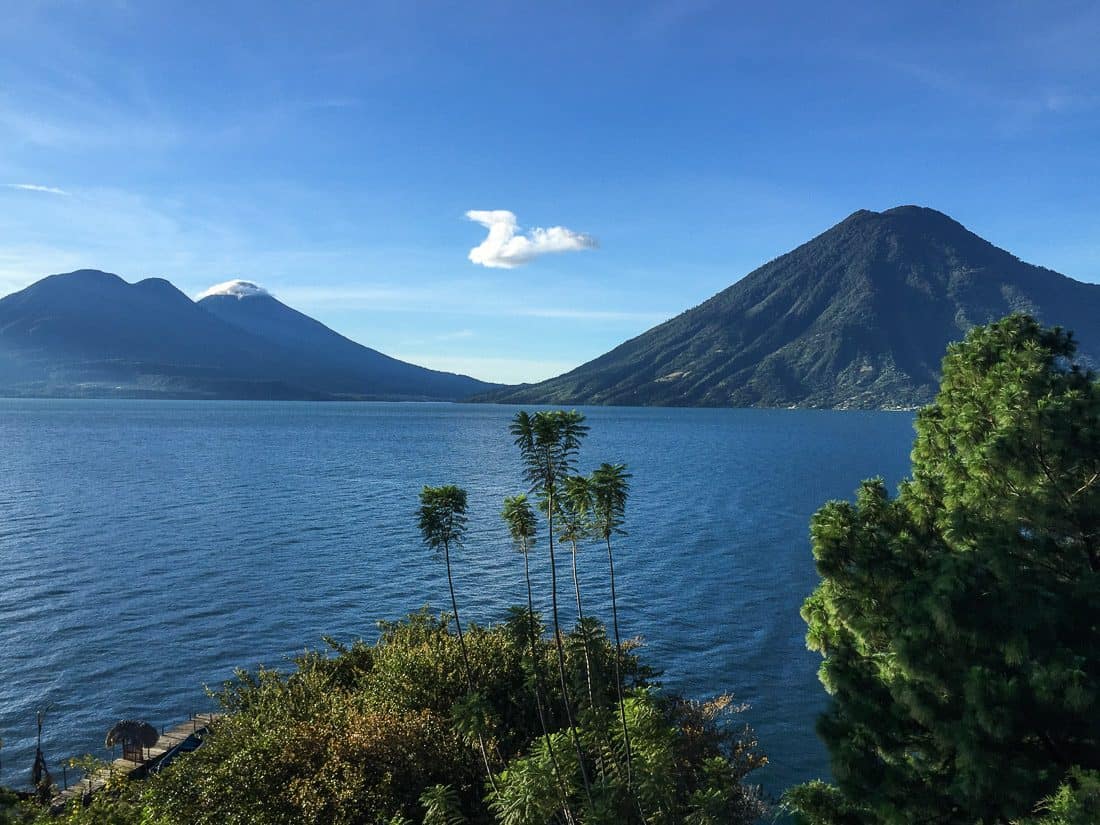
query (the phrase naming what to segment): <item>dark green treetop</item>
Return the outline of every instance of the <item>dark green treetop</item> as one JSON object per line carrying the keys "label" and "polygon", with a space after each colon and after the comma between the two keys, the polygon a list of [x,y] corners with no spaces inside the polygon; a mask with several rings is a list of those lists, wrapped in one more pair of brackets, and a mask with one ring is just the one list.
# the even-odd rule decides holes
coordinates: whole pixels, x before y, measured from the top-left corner
{"label": "dark green treetop", "polygon": [[823,655],[820,677],[833,700],[818,727],[831,752],[836,789],[817,782],[798,788],[789,798],[808,823],[1006,823],[1027,816],[1076,769],[1100,769],[1100,391],[1090,374],[1072,363],[1075,347],[1071,335],[1017,314],[974,331],[947,351],[940,394],[917,418],[912,477],[892,499],[880,479],[863,483],[854,502],[829,502],[814,516],[810,532],[822,583],[804,605],[809,646]]}
{"label": "dark green treetop", "polygon": [[520,494],[515,496],[505,498],[502,516],[508,527],[510,535],[518,551],[527,554],[530,543],[537,533],[537,519],[526,494]]}
{"label": "dark green treetop", "polygon": [[466,524],[467,494],[465,490],[451,484],[438,487],[425,486],[420,495],[420,505],[418,523],[425,543],[433,549],[448,548],[450,545],[460,543],[465,532]]}
{"label": "dark green treetop", "polygon": [[524,465],[524,474],[532,489],[550,490],[558,481],[573,472],[577,455],[582,441],[589,429],[582,414],[576,411],[552,410],[532,413],[522,411],[516,415],[510,429]]}
{"label": "dark green treetop", "polygon": [[625,508],[628,496],[631,474],[627,472],[625,464],[615,464],[603,463],[591,474],[592,508],[593,529],[602,540],[609,540],[614,533],[621,532],[625,517]]}

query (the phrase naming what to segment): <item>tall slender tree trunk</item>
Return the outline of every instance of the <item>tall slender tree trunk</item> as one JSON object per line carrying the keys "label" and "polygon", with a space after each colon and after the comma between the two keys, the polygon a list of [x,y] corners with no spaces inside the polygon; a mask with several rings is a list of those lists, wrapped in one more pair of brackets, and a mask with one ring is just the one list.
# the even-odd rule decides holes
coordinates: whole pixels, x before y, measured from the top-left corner
{"label": "tall slender tree trunk", "polygon": [[531,645],[532,665],[536,682],[535,697],[540,724],[544,737],[548,737],[549,731],[543,704],[543,698],[546,694],[542,679],[542,672],[534,623],[533,592],[529,569],[529,560],[525,549],[524,556],[525,575],[527,591],[529,626],[529,640]]}
{"label": "tall slender tree trunk", "polygon": [[614,636],[616,648],[615,665],[615,677],[618,700],[623,733],[627,768],[627,783],[629,788],[631,782],[632,766],[631,762],[632,758],[629,734],[626,717],[620,665],[621,655],[621,643],[617,611],[616,587],[613,557],[610,536],[606,537],[609,564]]}
{"label": "tall slender tree trunk", "polygon": [[541,665],[534,622],[533,596],[526,545],[523,550],[528,603],[529,632],[532,655],[532,662],[536,683],[535,694],[537,710],[541,727],[550,757],[552,769],[562,797],[562,810],[567,823],[572,825],[575,821],[568,803],[568,792],[562,778],[560,769],[549,732],[543,705],[543,698],[546,694],[543,682]]}
{"label": "tall slender tree trunk", "polygon": [[554,551],[553,498],[553,487],[549,484],[547,492],[547,507],[549,543],[549,552],[551,564],[551,580],[552,608],[555,642],[558,660],[561,688],[563,692],[563,705],[571,735],[576,751],[586,795],[591,806],[592,802],[591,788],[584,762],[584,755],[576,730],[568,690],[564,652],[561,635],[557,596],[556,560]]}
{"label": "tall slender tree trunk", "polygon": [[[453,581],[449,556],[449,543],[445,541],[444,548],[448,582],[452,605],[468,689],[471,694],[475,692],[471,669],[460,620]],[[494,792],[498,791],[488,756],[483,737],[480,730],[477,735],[479,747],[490,784]]]}
{"label": "tall slender tree trunk", "polygon": [[586,681],[590,700],[590,707],[595,708],[595,702],[591,671],[591,659],[587,636],[583,624],[584,616],[581,597],[577,564],[578,549],[576,539],[571,540],[572,548],[572,571],[578,614],[578,625],[582,631],[582,643],[585,660]]}

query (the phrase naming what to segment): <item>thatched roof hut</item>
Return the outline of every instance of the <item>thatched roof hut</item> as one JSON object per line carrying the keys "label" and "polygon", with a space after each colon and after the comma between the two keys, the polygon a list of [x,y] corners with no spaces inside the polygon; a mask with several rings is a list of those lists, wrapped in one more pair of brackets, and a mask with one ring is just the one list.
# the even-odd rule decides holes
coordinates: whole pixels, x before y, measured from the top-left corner
{"label": "thatched roof hut", "polygon": [[117,744],[133,744],[148,747],[155,745],[159,737],[157,729],[145,721],[127,720],[121,720],[111,728],[106,737],[105,746],[109,748]]}
{"label": "thatched roof hut", "polygon": [[143,749],[153,747],[158,740],[159,736],[157,729],[146,722],[133,720],[121,720],[108,731],[105,741],[105,747],[111,748],[118,744],[122,745],[124,758],[131,759],[135,761],[143,761]]}

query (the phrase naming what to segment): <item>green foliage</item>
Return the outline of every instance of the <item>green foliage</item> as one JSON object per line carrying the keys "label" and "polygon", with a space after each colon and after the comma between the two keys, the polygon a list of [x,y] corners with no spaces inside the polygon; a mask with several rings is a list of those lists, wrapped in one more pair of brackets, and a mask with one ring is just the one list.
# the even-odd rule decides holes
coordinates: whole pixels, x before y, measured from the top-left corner
{"label": "green foliage", "polygon": [[[201,748],[148,779],[99,796],[88,809],[74,808],[64,821],[77,825],[105,822],[120,825],[278,825],[306,822],[345,823],[563,823],[562,787],[582,823],[641,821],[615,765],[614,687],[607,685],[599,712],[589,713],[577,734],[591,747],[590,770],[605,763],[598,780],[605,816],[586,808],[579,766],[567,732],[558,726],[545,737],[531,707],[528,682],[531,651],[528,635],[503,625],[491,628],[471,626],[466,638],[472,669],[484,691],[472,698],[464,686],[458,640],[446,619],[421,610],[401,622],[384,623],[379,641],[299,656],[292,671],[241,672],[216,694],[228,715],[219,720]],[[727,811],[760,811],[757,795],[742,779],[762,761],[749,734],[695,704],[642,687],[627,700],[631,729],[646,758],[637,783],[648,799],[661,801],[648,822],[679,822],[714,784],[715,764],[723,764]],[[503,766],[497,775],[498,791],[492,793],[484,777],[471,724],[484,735]],[[604,633],[593,634],[593,658],[603,672],[612,673],[613,646]],[[623,658],[632,685],[646,685],[646,670],[631,653]],[[565,662],[572,681],[583,680],[583,656],[568,655]],[[537,652],[546,667],[555,657],[553,642],[540,637]],[[720,821],[750,823],[751,816]]]}
{"label": "green foliage", "polygon": [[101,792],[92,798],[87,806],[83,807],[77,802],[59,816],[55,816],[39,811],[37,817],[32,820],[36,825],[169,825],[173,821],[160,815],[141,799],[141,789],[136,782],[126,786],[125,782],[122,787],[109,791]]}
{"label": "green foliage", "polygon": [[[534,745],[530,753],[512,760],[507,768],[498,775],[498,789],[490,797],[490,807],[500,825],[532,825],[554,821],[557,812],[562,806],[562,796],[558,776],[576,776],[578,768],[568,735],[560,732],[540,738]],[[576,793],[575,788],[565,793],[568,799]]]}
{"label": "green foliage", "polygon": [[460,543],[465,532],[466,524],[467,494],[465,490],[453,485],[437,487],[425,486],[420,494],[419,526],[425,543],[433,549],[447,549],[450,545]]}
{"label": "green foliage", "polygon": [[592,500],[592,527],[597,536],[605,540],[610,540],[611,536],[621,532],[625,517],[625,507],[627,499],[631,474],[626,471],[626,465],[602,463],[592,474],[590,481]]}
{"label": "green foliage", "polygon": [[559,520],[558,536],[561,540],[571,542],[574,548],[589,535],[591,514],[593,506],[593,491],[589,476],[573,475],[562,478],[561,489],[557,501]]}
{"label": "green foliage", "polygon": [[537,412],[532,415],[524,411],[517,413],[510,428],[515,444],[519,448],[525,476],[532,489],[546,491],[556,489],[558,483],[574,471],[576,458],[582,441],[589,429],[582,414],[576,411],[555,410]]}
{"label": "green foliage", "polygon": [[537,533],[537,519],[528,499],[527,495],[522,494],[505,498],[502,516],[508,527],[510,535],[518,552],[526,554],[530,545]]}
{"label": "green foliage", "polygon": [[866,821],[862,806],[847,799],[840,789],[820,780],[815,780],[790,788],[783,797],[783,808],[791,814],[797,825],[860,825]]}
{"label": "green foliage", "polygon": [[[533,606],[528,557],[536,531],[536,516],[525,494],[506,499],[503,515],[523,562],[528,589],[527,608],[512,607],[503,625],[462,627],[451,572],[451,548],[464,538],[467,494],[457,486],[425,487],[420,494],[419,526],[427,546],[444,551],[454,619],[423,610],[397,622],[381,622],[378,642],[343,645],[326,638],[330,651],[302,654],[288,673],[267,669],[239,673],[216,694],[227,714],[212,726],[204,745],[146,781],[100,796],[91,808],[71,811],[73,825],[97,822],[92,811],[122,825],[288,825],[307,821],[343,825],[455,825],[497,822],[509,825],[672,825],[680,822],[749,825],[765,810],[757,790],[745,784],[748,773],[765,763],[749,730],[731,724],[738,709],[725,696],[703,704],[662,693],[633,652],[635,643],[612,642],[598,620],[584,617],[567,633],[559,625],[553,587],[554,629],[548,639]],[[554,493],[562,488],[575,517],[573,540],[591,536],[591,524],[602,518],[610,563],[610,537],[622,527],[627,475],[621,465],[604,465],[602,486],[572,474],[585,427],[580,413],[520,413],[513,427],[530,481],[546,498],[552,568]],[[561,676],[557,686],[542,678],[555,663]]]}
{"label": "green foliage", "polygon": [[16,794],[4,787],[0,786],[0,825],[12,825],[18,821],[16,817],[19,804],[19,800]]}
{"label": "green foliage", "polygon": [[424,809],[423,825],[462,825],[466,822],[465,817],[461,814],[458,796],[450,786],[438,784],[426,790],[421,794],[420,801]]}
{"label": "green foliage", "polygon": [[1021,821],[1020,825],[1094,825],[1100,818],[1100,772],[1074,769],[1054,795],[1040,802],[1038,816]]}
{"label": "green foliage", "polygon": [[814,784],[797,789],[787,798],[807,822],[1005,822],[1028,815],[1075,768],[1100,769],[1100,391],[1090,375],[1072,364],[1075,343],[1059,329],[1044,329],[1024,315],[973,330],[965,341],[948,349],[938,400],[918,415],[912,477],[892,500],[880,480],[863,483],[854,503],[830,502],[815,515],[810,530],[822,583],[804,605],[808,645],[823,655],[820,678],[834,700],[818,727],[831,752],[838,791]]}

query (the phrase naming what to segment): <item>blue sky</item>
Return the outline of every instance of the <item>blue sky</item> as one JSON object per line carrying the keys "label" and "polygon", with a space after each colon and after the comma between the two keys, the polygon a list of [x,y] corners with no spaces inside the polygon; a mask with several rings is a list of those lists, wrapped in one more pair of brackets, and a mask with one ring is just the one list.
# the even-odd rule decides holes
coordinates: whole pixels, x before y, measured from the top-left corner
{"label": "blue sky", "polygon": [[[943,210],[1001,247],[1082,280],[1100,282],[1100,8],[1095,2],[898,3],[570,2],[386,3],[6,2],[0,46],[0,295],[21,288],[46,274],[93,266],[133,279],[165,276],[191,295],[228,278],[248,279],[362,343],[416,362],[502,381],[537,380],[573,367],[714,293],[854,211],[915,202]],[[578,249],[537,256],[512,268],[489,267],[467,259],[488,230],[465,216],[469,210],[510,210],[520,229],[562,227],[557,245]]]}

